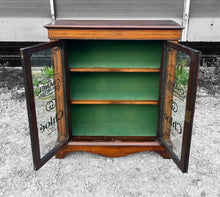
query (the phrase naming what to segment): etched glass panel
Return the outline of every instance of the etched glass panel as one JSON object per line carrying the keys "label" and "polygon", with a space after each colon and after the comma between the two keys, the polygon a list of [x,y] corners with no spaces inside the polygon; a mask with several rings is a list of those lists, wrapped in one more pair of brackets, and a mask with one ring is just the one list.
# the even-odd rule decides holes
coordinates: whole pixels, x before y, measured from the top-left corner
{"label": "etched glass panel", "polygon": [[167,52],[167,59],[165,83],[164,98],[163,126],[163,131],[162,136],[165,141],[170,148],[175,154],[180,161],[181,158],[181,152],[182,148],[183,136],[185,117],[187,97],[188,85],[189,78],[190,56],[180,51],[168,47]]}
{"label": "etched glass panel", "polygon": [[41,158],[45,156],[49,152],[61,141],[66,137],[65,129],[65,125],[63,97],[63,83],[61,65],[61,49],[58,47],[51,48],[35,52],[30,55],[30,59],[32,78],[34,97],[35,102],[36,118],[38,132],[39,144]]}

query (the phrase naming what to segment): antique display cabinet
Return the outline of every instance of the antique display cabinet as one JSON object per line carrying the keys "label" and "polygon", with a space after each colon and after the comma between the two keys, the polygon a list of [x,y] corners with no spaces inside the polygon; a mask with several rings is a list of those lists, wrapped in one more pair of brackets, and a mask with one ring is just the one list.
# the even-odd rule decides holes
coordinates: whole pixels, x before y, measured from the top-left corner
{"label": "antique display cabinet", "polygon": [[43,165],[54,155],[58,158],[62,158],[71,151],[84,151],[110,157],[117,157],[144,151],[154,151],[166,158],[172,158],[182,172],[187,172],[188,166],[197,83],[199,64],[200,52],[178,44],[183,27],[172,21],[121,21],[99,20],[95,21],[75,20],[59,20],[46,26],[51,42],[27,48],[21,49],[21,53],[24,65],[24,72],[31,139],[34,164],[34,169],[37,170]]}

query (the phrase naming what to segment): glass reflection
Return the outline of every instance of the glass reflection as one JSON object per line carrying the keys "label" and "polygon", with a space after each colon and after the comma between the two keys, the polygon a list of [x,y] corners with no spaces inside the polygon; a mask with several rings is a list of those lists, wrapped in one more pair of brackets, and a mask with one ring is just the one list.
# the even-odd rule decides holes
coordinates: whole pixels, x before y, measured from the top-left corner
{"label": "glass reflection", "polygon": [[180,160],[181,156],[182,143],[183,137],[184,125],[186,105],[189,75],[190,60],[190,56],[180,51],[177,51],[171,48],[168,48],[168,55],[166,71],[166,75],[165,94],[164,98],[163,131],[163,138],[167,143],[172,150],[177,156]]}
{"label": "glass reflection", "polygon": [[61,75],[57,73],[55,75],[54,70],[53,59],[51,53],[53,49],[48,49],[32,53],[30,58],[32,77],[34,96],[35,101],[36,119],[37,124],[39,141],[41,158],[47,154],[51,150],[55,147],[58,137],[58,130],[57,126],[59,121],[63,120],[64,113],[63,109],[58,109],[56,106],[57,104],[55,92],[59,89],[62,84],[62,79]]}

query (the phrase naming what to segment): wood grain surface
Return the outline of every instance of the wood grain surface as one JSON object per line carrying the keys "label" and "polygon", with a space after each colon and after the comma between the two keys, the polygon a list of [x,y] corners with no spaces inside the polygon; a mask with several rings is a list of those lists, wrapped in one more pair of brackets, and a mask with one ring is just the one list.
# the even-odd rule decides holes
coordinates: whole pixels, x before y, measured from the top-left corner
{"label": "wood grain surface", "polygon": [[164,149],[160,144],[158,141],[142,142],[86,142],[88,141],[81,142],[74,141],[70,142],[61,150],[56,154],[56,158],[63,159],[68,153],[76,151],[83,151],[109,157],[117,157],[124,156],[135,153],[145,151],[154,151],[161,155],[164,158],[170,158],[169,156]]}
{"label": "wood grain surface", "polygon": [[181,32],[180,30],[173,30],[167,29],[163,30],[149,29],[134,30],[116,29],[48,29],[48,37],[51,39],[112,39],[116,40],[120,39],[129,40],[129,39],[140,40],[144,39],[147,40],[177,40],[180,38]]}

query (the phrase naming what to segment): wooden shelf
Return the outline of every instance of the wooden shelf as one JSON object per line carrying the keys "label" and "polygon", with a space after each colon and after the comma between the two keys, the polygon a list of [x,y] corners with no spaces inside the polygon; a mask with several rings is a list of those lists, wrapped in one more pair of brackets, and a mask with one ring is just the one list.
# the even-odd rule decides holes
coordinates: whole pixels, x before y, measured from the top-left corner
{"label": "wooden shelf", "polygon": [[160,68],[69,68],[69,71],[72,72],[160,72]]}
{"label": "wooden shelf", "polygon": [[158,100],[71,100],[71,104],[125,104],[142,105],[158,105]]}
{"label": "wooden shelf", "polygon": [[92,141],[91,142],[85,141],[71,141],[67,143],[69,144],[67,145],[82,146],[113,146],[117,147],[126,146],[138,146],[136,147],[142,146],[146,147],[147,146],[158,146],[160,145],[158,141],[151,141],[143,142],[145,141],[141,142],[137,141],[129,142],[108,142]]}

